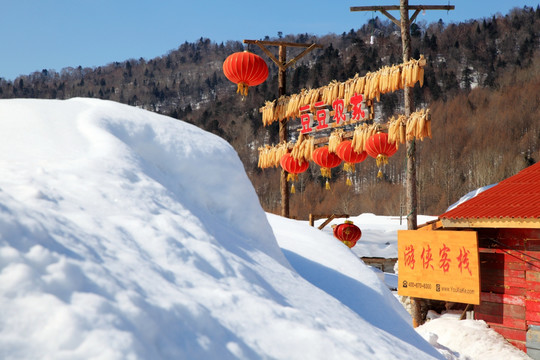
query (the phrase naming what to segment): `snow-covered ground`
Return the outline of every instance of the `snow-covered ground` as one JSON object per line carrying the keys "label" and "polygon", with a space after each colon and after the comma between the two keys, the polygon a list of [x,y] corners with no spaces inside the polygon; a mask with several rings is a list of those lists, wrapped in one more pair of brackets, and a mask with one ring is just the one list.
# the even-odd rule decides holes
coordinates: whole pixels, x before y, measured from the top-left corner
{"label": "snow-covered ground", "polygon": [[[346,219],[338,218],[333,220],[321,230],[332,235],[332,225],[336,225],[342,223],[346,220],[351,221],[360,228],[362,232],[361,239],[351,250],[360,257],[398,258],[397,241],[397,230],[407,230],[407,221],[405,217],[378,216],[370,213],[365,213],[357,216],[352,216]],[[418,215],[417,220],[419,226],[429,221],[437,219],[437,216]],[[315,222],[316,228],[323,223],[324,219]]]}
{"label": "snow-covered ground", "polygon": [[[416,330],[411,327],[409,315],[375,273],[365,266],[356,253],[334,239],[328,231],[319,231],[302,222],[265,214],[234,150],[228,143],[189,124],[115,102],[79,98],[68,100],[0,100],[0,318],[0,359],[430,359],[492,359],[494,353],[507,360],[524,357],[480,322],[441,317]],[[364,229],[365,251],[391,250],[394,240],[389,232],[390,220],[366,214],[354,220]],[[360,222],[363,216],[377,221]]]}

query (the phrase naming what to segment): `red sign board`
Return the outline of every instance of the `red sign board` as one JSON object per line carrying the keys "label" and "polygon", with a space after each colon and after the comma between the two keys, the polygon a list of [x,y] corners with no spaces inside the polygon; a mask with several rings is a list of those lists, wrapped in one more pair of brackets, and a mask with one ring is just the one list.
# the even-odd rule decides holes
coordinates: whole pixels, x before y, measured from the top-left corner
{"label": "red sign board", "polygon": [[[368,111],[364,100],[362,94],[354,94],[350,99],[350,103],[352,106],[350,113],[346,112],[345,103],[344,99],[336,99],[332,104],[332,108],[334,112],[333,118],[330,114],[330,110],[327,109],[328,105],[321,101],[314,104],[315,109],[315,115],[308,112],[312,107],[308,105],[299,108],[301,113],[300,117],[301,127],[302,125],[301,133],[305,134],[315,131],[319,131],[328,128],[333,119],[335,126],[341,126],[350,120],[358,121],[366,118]],[[316,120],[317,124],[314,128],[314,123]]]}

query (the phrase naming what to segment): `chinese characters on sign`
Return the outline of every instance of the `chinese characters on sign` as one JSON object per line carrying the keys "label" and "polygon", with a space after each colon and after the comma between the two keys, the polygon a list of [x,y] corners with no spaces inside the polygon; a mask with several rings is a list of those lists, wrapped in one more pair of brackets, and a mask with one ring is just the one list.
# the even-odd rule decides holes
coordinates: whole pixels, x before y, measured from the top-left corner
{"label": "chinese characters on sign", "polygon": [[476,231],[412,231],[404,230],[398,232],[398,259],[399,269],[398,274],[399,284],[398,291],[400,295],[473,304],[480,304],[480,290],[477,239]]}
{"label": "chinese characters on sign", "polygon": [[[465,269],[471,277],[472,273],[469,267],[469,257],[470,251],[463,247],[459,248],[459,256],[456,257],[457,263],[461,274]],[[439,267],[444,273],[448,272],[452,261],[449,257],[450,248],[443,243],[441,248],[439,250]],[[424,269],[435,269],[431,263],[433,259],[430,246],[428,243],[422,250],[420,257],[421,258]],[[405,246],[404,255],[404,265],[412,270],[414,270],[415,261],[414,246],[412,245]]]}
{"label": "chinese characters on sign", "polygon": [[[310,132],[322,130],[328,128],[331,121],[334,120],[336,126],[341,126],[350,120],[359,121],[365,119],[368,112],[365,102],[361,94],[354,94],[350,99],[350,103],[352,107],[350,114],[346,112],[345,103],[344,99],[337,99],[331,104],[334,111],[333,117],[331,117],[330,112],[327,108],[327,104],[321,101],[314,104],[315,110],[315,117],[312,113],[308,113],[311,107],[307,105],[299,108],[301,113],[300,117],[301,127],[301,133],[305,134]],[[315,119],[317,122],[317,126],[313,128]]]}

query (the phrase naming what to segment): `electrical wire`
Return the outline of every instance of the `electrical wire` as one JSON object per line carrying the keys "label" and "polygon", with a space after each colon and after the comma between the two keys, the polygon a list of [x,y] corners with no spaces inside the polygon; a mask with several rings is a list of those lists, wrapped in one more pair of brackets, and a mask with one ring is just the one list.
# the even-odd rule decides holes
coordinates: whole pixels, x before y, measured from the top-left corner
{"label": "electrical wire", "polygon": [[[531,266],[535,267],[540,269],[540,266],[533,263],[524,259],[518,257],[506,250],[511,250],[521,254],[539,262],[540,262],[540,259],[530,255],[520,250],[516,249],[509,249],[497,248],[505,253],[512,256],[519,260],[524,262]],[[494,239],[489,239],[492,241],[497,244],[506,247],[508,246]]]}

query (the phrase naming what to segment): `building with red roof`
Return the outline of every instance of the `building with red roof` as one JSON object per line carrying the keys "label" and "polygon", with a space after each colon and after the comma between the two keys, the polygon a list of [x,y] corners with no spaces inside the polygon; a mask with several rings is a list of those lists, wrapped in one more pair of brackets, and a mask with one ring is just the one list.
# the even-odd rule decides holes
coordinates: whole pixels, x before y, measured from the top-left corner
{"label": "building with red roof", "polygon": [[473,230],[477,232],[479,256],[481,303],[474,306],[474,317],[485,321],[513,344],[535,358],[540,358],[540,162],[526,168],[439,216],[438,225],[431,224],[432,230]]}

